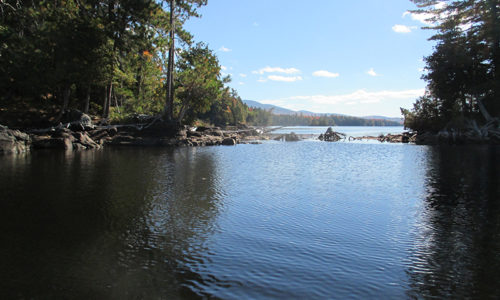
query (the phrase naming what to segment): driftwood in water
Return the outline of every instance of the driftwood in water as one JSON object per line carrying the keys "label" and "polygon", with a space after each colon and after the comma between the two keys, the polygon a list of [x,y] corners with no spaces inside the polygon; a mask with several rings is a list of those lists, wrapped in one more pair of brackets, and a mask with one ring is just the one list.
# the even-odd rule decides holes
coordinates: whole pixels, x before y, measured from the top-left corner
{"label": "driftwood in water", "polygon": [[320,135],[318,138],[319,140],[331,142],[336,142],[340,140],[345,140],[346,138],[346,134],[338,132],[333,131],[332,127],[329,127],[325,133]]}
{"label": "driftwood in water", "polygon": [[407,132],[404,132],[400,134],[392,134],[380,135],[377,139],[381,142],[400,143],[404,143],[415,142],[416,138],[416,134],[411,133]]}

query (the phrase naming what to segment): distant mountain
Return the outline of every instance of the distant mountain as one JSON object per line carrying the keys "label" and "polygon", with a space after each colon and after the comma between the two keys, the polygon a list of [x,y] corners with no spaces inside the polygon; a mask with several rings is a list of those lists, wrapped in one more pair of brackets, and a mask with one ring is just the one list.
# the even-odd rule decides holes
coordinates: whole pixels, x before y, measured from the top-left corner
{"label": "distant mountain", "polygon": [[332,115],[337,115],[335,114],[316,113],[304,110],[296,111],[277,106],[269,104],[264,104],[257,101],[251,100],[243,100],[243,101],[247,106],[267,110],[273,109],[273,114],[280,115],[290,115],[301,114],[305,116],[311,116]]}
{"label": "distant mountain", "polygon": [[290,115],[301,114],[305,116],[321,116],[325,115],[342,116],[353,118],[359,118],[369,120],[383,120],[397,123],[403,125],[403,118],[397,118],[381,116],[374,115],[372,116],[358,117],[354,117],[342,114],[330,113],[316,113],[304,110],[296,111],[269,104],[264,104],[257,101],[251,100],[242,100],[247,106],[257,108],[268,110],[273,109],[273,114],[280,115]]}
{"label": "distant mountain", "polygon": [[247,106],[266,110],[270,110],[273,109],[273,113],[275,114],[284,115],[292,115],[297,114],[297,112],[292,110],[269,104],[264,104],[256,101],[250,100],[243,100],[243,101]]}

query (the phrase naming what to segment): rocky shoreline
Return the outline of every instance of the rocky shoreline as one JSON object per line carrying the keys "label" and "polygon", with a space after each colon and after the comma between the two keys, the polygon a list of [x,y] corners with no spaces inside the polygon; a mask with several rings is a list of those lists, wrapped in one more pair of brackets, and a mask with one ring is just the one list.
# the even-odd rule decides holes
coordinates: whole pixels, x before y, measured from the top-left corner
{"label": "rocky shoreline", "polygon": [[67,123],[67,124],[40,130],[21,131],[0,125],[0,154],[22,153],[40,149],[82,150],[91,149],[97,149],[107,146],[167,146],[176,147],[185,146],[189,147],[198,146],[233,145],[246,143],[259,144],[258,140],[266,139],[262,130],[246,127],[235,128],[203,127],[194,128],[186,126],[171,126],[159,124],[145,128],[141,125],[77,126]]}
{"label": "rocky shoreline", "polygon": [[[294,133],[277,135],[271,133],[263,128],[256,128],[245,126],[220,128],[220,127],[195,127],[170,125],[160,122],[144,124],[97,126],[92,124],[91,119],[84,116],[77,121],[70,122],[54,127],[23,131],[0,125],[0,154],[23,153],[39,149],[52,149],[75,150],[97,149],[107,146],[144,146],[189,147],[246,144],[258,144],[263,140],[272,140],[290,142],[305,139],[300,135]],[[500,136],[492,135],[485,135],[479,136],[466,133],[443,131],[435,134],[404,132],[400,134],[389,134],[377,136],[370,136],[354,137],[334,131],[330,126],[326,132],[318,137],[319,140],[329,142],[367,140],[375,140],[380,142],[399,143],[411,143],[419,145],[458,144],[500,144]],[[308,134],[306,138],[312,138]]]}

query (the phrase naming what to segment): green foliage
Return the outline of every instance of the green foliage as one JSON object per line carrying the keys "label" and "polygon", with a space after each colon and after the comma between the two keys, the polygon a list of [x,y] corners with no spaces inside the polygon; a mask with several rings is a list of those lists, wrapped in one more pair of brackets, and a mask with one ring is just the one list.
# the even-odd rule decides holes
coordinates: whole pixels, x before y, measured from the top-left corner
{"label": "green foliage", "polygon": [[192,47],[180,53],[180,57],[177,63],[176,74],[176,100],[177,122],[181,122],[189,111],[187,123],[192,122],[197,115],[205,113],[210,109],[211,103],[215,101],[219,97],[223,87],[223,82],[219,75],[221,69],[216,56],[206,45],[199,43]]}
{"label": "green foliage", "polygon": [[413,110],[401,109],[401,111],[404,117],[404,124],[405,128],[410,128],[418,131],[425,132],[431,132],[436,131],[436,128],[442,128],[444,124],[443,123],[445,119],[441,116],[439,109],[439,103],[436,98],[426,95],[424,96],[419,98],[414,104]]}
{"label": "green foliage", "polygon": [[436,5],[437,1],[427,0],[411,0],[420,7],[415,13],[425,13],[432,16],[429,21],[434,22],[433,26],[427,27],[436,31],[431,40],[438,41],[431,55],[425,58],[427,72],[423,77],[428,83],[428,94],[417,101],[411,111],[402,110],[405,117],[405,126],[418,131],[437,131],[445,127],[462,127],[467,119],[481,120],[480,107],[482,102],[492,116],[500,117],[500,2],[492,0],[443,1],[446,5]]}
{"label": "green foliage", "polygon": [[248,114],[247,119],[247,123],[253,125],[263,126],[267,126],[272,125],[274,116],[271,109],[271,111],[267,111],[263,109],[259,108],[250,108]]}
{"label": "green foliage", "polygon": [[[71,91],[69,105],[81,109],[86,106],[86,101],[90,98],[90,107],[93,114],[100,105],[106,111],[108,105],[116,108],[107,110],[117,118],[136,113],[156,114],[162,112],[165,95],[164,79],[165,61],[165,52],[170,42],[167,34],[169,30],[169,14],[163,6],[163,2],[152,1],[118,0],[99,1],[91,0],[29,1],[6,0],[1,2],[0,29],[0,99],[2,103],[13,104],[17,101],[29,102],[36,105],[42,101],[50,101],[56,104],[62,104],[64,91]],[[196,9],[206,4],[206,0],[178,0],[176,25],[178,37],[186,47],[192,43],[192,35],[181,27],[189,17],[198,16]]]}
{"label": "green foliage", "polygon": [[205,119],[209,121],[209,122],[218,126],[245,124],[247,121],[247,117],[249,113],[249,109],[246,104],[245,105],[239,96],[238,96],[236,91],[225,88],[221,93],[220,97],[215,101],[212,104],[209,111],[205,114],[200,117]]}

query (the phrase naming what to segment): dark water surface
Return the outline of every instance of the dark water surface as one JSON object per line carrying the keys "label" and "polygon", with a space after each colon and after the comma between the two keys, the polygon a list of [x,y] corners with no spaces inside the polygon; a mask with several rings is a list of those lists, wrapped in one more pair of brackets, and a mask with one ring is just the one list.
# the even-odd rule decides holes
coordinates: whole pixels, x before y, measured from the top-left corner
{"label": "dark water surface", "polygon": [[227,299],[258,298],[302,299],[391,298],[462,298],[491,299],[500,297],[500,148],[485,146],[460,146],[434,147],[392,144],[330,143],[305,141],[294,143],[272,143],[218,147],[170,149],[110,148],[98,151],[66,152],[35,152],[27,156],[0,156],[0,299],[166,299],[212,297]]}

